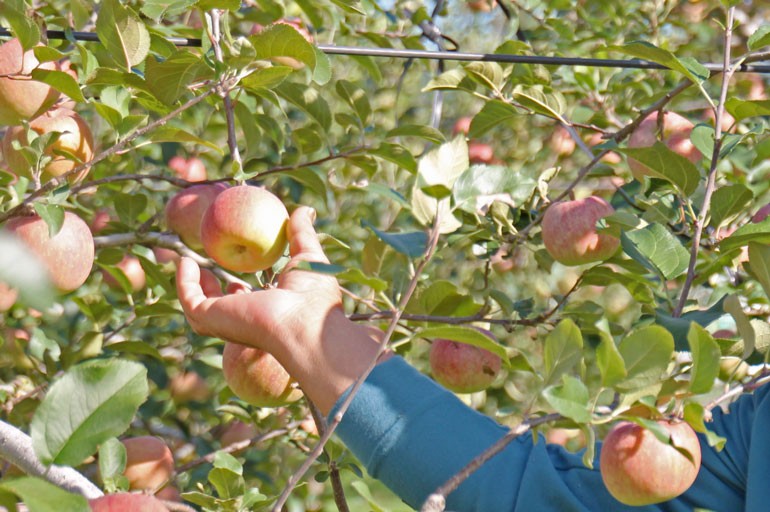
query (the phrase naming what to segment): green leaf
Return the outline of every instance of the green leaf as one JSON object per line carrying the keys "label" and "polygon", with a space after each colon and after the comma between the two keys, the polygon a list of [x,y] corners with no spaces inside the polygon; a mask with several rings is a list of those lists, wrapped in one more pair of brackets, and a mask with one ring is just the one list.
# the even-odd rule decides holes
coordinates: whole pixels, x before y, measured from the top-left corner
{"label": "green leaf", "polygon": [[665,328],[655,325],[639,328],[627,336],[619,344],[618,349],[624,360],[628,376],[614,387],[623,391],[631,391],[651,385],[660,381],[669,364],[674,351],[674,342],[673,337]]}
{"label": "green leaf", "polygon": [[49,237],[52,238],[58,234],[63,225],[65,214],[64,209],[60,206],[35,202],[34,205],[35,212],[43,219],[48,227],[49,233]]}
{"label": "green leaf", "polygon": [[178,51],[163,61],[158,61],[155,56],[151,56],[147,59],[145,67],[145,78],[147,89],[159,100],[169,106],[174,104],[188,89],[191,84],[214,76],[212,70],[201,57],[187,51]]}
{"label": "green leaf", "polygon": [[104,346],[104,349],[108,349],[112,351],[136,354],[147,355],[154,358],[159,361],[164,361],[164,358],[156,348],[143,341],[122,341],[118,342],[114,342]]}
{"label": "green leaf", "polygon": [[687,338],[691,328],[690,324],[694,322],[702,327],[706,327],[713,322],[725,315],[724,306],[725,297],[722,297],[719,301],[706,310],[696,310],[687,312],[678,317],[671,316],[668,311],[661,310],[657,310],[655,318],[657,323],[663,326],[673,335],[675,342],[675,349],[679,351],[686,351],[690,347]]}
{"label": "green leaf", "polygon": [[141,214],[144,213],[148,205],[148,197],[142,194],[118,193],[113,196],[115,210],[119,218],[122,223],[130,226],[136,224]]}
{"label": "green leaf", "polygon": [[621,241],[623,249],[629,256],[643,265],[662,275],[667,279],[672,279],[682,274],[687,269],[689,262],[689,254],[678,239],[662,225],[655,223],[638,230],[624,231],[621,235]]}
{"label": "green leaf", "polygon": [[364,11],[359,1],[357,0],[331,0],[332,3],[336,5],[342,9],[346,12],[353,14],[366,15],[366,11]]}
{"label": "green leaf", "polygon": [[220,450],[215,453],[213,464],[214,468],[226,469],[236,474],[241,475],[243,474],[243,466],[235,457],[228,453]]}
{"label": "green leaf", "polygon": [[590,398],[588,388],[578,379],[568,375],[562,375],[562,384],[558,386],[550,386],[544,390],[543,395],[550,405],[554,408],[556,412],[579,423],[587,423],[591,421]]}
{"label": "green leaf", "polygon": [[429,196],[442,199],[450,195],[456,180],[468,167],[468,145],[462,136],[454,139],[430,151],[421,158],[418,164],[417,182],[421,191]]}
{"label": "green leaf", "polygon": [[198,0],[196,7],[202,11],[206,11],[214,9],[220,9],[227,10],[235,12],[240,8],[241,4],[240,0]]}
{"label": "green leaf", "polygon": [[330,80],[332,76],[332,68],[330,59],[325,53],[315,46],[313,46],[314,54],[315,52],[316,62],[312,78],[313,82],[321,86],[326,85]]}
{"label": "green leaf", "polygon": [[748,38],[747,43],[749,50],[753,51],[765,46],[770,45],[770,25],[763,24]]}
{"label": "green leaf", "polygon": [[749,243],[748,250],[749,259],[748,270],[753,277],[759,281],[763,288],[767,297],[770,297],[770,246],[763,244],[753,243]]}
{"label": "green leaf", "polygon": [[54,512],[58,511],[77,512],[87,512],[91,510],[85,497],[80,495],[68,492],[40,478],[27,476],[0,483],[0,489],[8,491],[18,496],[31,512]]}
{"label": "green leaf", "polygon": [[276,23],[267,27],[258,33],[248,38],[254,47],[259,59],[269,60],[278,57],[290,57],[307,65],[310,69],[314,70],[316,66],[316,53],[313,47],[297,29],[285,23]]}
{"label": "green leaf", "polygon": [[505,166],[485,165],[483,166],[472,166],[462,173],[455,183],[453,197],[455,208],[473,214],[486,214],[490,206],[495,200],[513,207],[520,207],[528,201],[537,187],[537,171],[524,169],[517,172]]}
{"label": "green leaf", "polygon": [[369,149],[369,154],[393,163],[404,169],[412,173],[417,173],[418,164],[411,152],[405,147],[401,145],[387,142],[382,142],[378,147]]}
{"label": "green leaf", "polygon": [[751,242],[766,244],[770,244],[770,216],[759,223],[748,223],[738,229],[730,236],[722,240],[719,245],[721,252],[727,252],[736,248],[744,246]]}
{"label": "green leaf", "polygon": [[566,123],[562,116],[566,108],[565,100],[563,96],[556,91],[545,92],[541,86],[527,87],[518,84],[513,91],[513,99],[524,107],[534,112],[559,121],[559,122]]}
{"label": "green leaf", "polygon": [[600,371],[603,387],[612,387],[626,377],[627,373],[624,360],[611,336],[601,333],[601,340],[596,350],[596,360]]}
{"label": "green leaf", "polygon": [[712,198],[711,213],[711,225],[716,228],[722,225],[725,221],[738,214],[744,211],[749,202],[754,198],[753,194],[749,188],[741,184],[734,184],[721,187],[714,191]]}
{"label": "green leaf", "polygon": [[757,101],[742,100],[736,97],[731,97],[726,100],[725,105],[726,110],[739,122],[746,118],[770,115],[770,100],[755,100]]}
{"label": "green leaf", "polygon": [[379,230],[366,220],[362,220],[360,225],[369,229],[378,236],[377,237],[397,251],[411,258],[416,258],[421,256],[426,252],[428,242],[426,233],[421,231],[400,233],[390,233]]}
{"label": "green leaf", "polygon": [[46,83],[55,89],[64,94],[73,100],[79,103],[85,103],[86,99],[83,95],[78,82],[69,74],[62,71],[39,69],[32,70],[31,76],[35,80]]}
{"label": "green leaf", "polygon": [[688,336],[688,340],[693,361],[689,386],[690,391],[695,394],[710,392],[719,373],[719,363],[721,355],[720,348],[709,332],[695,323],[692,323]]}
{"label": "green leaf", "polygon": [[25,3],[21,2],[4,1],[0,3],[0,15],[7,21],[14,36],[18,38],[24,50],[29,50],[41,41],[41,32],[36,22],[35,18],[27,15]]}
{"label": "green leaf", "polygon": [[103,0],[99,12],[96,23],[96,31],[99,39],[115,61],[124,71],[143,62],[149,51],[150,45],[150,34],[138,15],[130,8],[122,5],[119,0]]}
{"label": "green leaf", "polygon": [[215,488],[220,499],[230,499],[235,498],[243,494],[245,487],[244,478],[239,474],[225,468],[214,467],[208,474],[208,480]]}
{"label": "green leaf", "polygon": [[657,63],[679,72],[693,82],[699,84],[709,78],[710,74],[708,70],[702,65],[691,59],[679,59],[671,52],[658,47],[650,43],[642,41],[634,41],[621,46],[611,46],[607,49],[618,51],[627,55],[648,61]]}
{"label": "green leaf", "polygon": [[436,144],[442,144],[447,141],[442,132],[430,126],[422,125],[401,125],[389,131],[385,136],[386,138],[405,137],[418,137]]}
{"label": "green leaf", "polygon": [[121,476],[126,467],[127,455],[125,445],[116,438],[110,438],[99,447],[99,454],[98,458],[99,472],[101,478],[106,479]]}
{"label": "green leaf", "polygon": [[199,0],[145,0],[141,9],[140,9],[143,14],[157,22],[166,17],[172,17],[184,13],[192,6],[196,4]]}
{"label": "green leaf", "polygon": [[493,91],[500,91],[504,84],[505,75],[501,65],[495,62],[472,62],[464,66],[466,73],[478,83],[487,88]]}
{"label": "green leaf", "polygon": [[580,330],[572,320],[564,319],[546,337],[543,357],[545,370],[544,382],[546,386],[554,383],[583,359],[583,339]]}
{"label": "green leaf", "polygon": [[713,447],[720,452],[728,440],[720,436],[709,430],[706,426],[704,419],[707,413],[703,405],[696,402],[688,402],[684,408],[683,419],[696,431],[705,435],[709,446]]}
{"label": "green leaf", "polygon": [[422,90],[422,92],[427,92],[437,90],[452,90],[461,89],[471,91],[475,88],[474,82],[468,78],[464,70],[460,68],[455,68],[441,74],[437,77],[433,78]]}
{"label": "green leaf", "polygon": [[106,360],[94,360],[72,367],[50,387],[47,394],[35,413],[31,423],[31,435],[35,452],[44,464],[77,466],[94,453],[101,443],[125,432],[139,407],[148,397],[147,370],[142,364],[116,359]]}
{"label": "green leaf", "polygon": [[279,95],[302,110],[318,123],[326,132],[330,129],[332,117],[329,106],[318,90],[303,85],[292,83],[283,83],[274,90]]}
{"label": "green leaf", "polygon": [[670,149],[659,140],[653,146],[636,148],[616,148],[616,151],[624,154],[645,166],[652,177],[663,179],[671,183],[684,195],[688,197],[694,193],[698,186],[700,179],[700,173],[695,165],[689,160]]}
{"label": "green leaf", "polygon": [[272,66],[260,67],[256,69],[242,80],[241,83],[246,89],[255,89],[262,88],[271,89],[282,83],[294,70],[290,66],[274,65]]}
{"label": "green leaf", "polygon": [[420,337],[430,339],[446,339],[475,346],[481,348],[499,356],[507,365],[509,362],[505,347],[504,347],[478,329],[464,326],[450,326],[445,326],[429,327],[417,332],[413,337]]}
{"label": "green leaf", "polygon": [[726,298],[724,305],[724,310],[734,318],[739,335],[743,341],[743,352],[740,359],[746,359],[754,352],[756,344],[756,334],[754,328],[749,319],[744,312],[739,296],[731,295]]}
{"label": "green leaf", "polygon": [[468,135],[470,138],[477,138],[483,135],[495,127],[511,119],[522,115],[522,112],[512,105],[506,102],[499,100],[490,100],[485,103],[481,110],[473,117]]}
{"label": "green leaf", "polygon": [[165,126],[154,129],[149,138],[153,142],[168,142],[191,143],[207,147],[215,151],[221,155],[224,154],[224,148],[217,144],[211,141],[203,139],[185,130],[171,126]]}

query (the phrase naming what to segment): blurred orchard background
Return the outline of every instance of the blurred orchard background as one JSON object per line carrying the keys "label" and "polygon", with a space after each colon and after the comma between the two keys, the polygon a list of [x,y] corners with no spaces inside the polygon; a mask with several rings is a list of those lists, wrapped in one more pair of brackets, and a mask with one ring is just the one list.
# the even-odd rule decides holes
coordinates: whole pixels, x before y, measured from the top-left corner
{"label": "blurred orchard background", "polygon": [[[707,433],[709,412],[764,382],[770,330],[770,221],[763,206],[770,201],[767,80],[760,67],[770,46],[769,8],[764,2],[725,0],[451,0],[438,2],[347,0],[4,0],[0,6],[0,113],[4,116],[0,190],[0,325],[0,393],[2,437],[28,450],[1,449],[0,504],[11,510],[21,501],[31,510],[88,510],[84,497],[131,489],[157,492],[171,510],[268,510],[287,489],[286,510],[410,510],[397,497],[365,474],[359,462],[333,437],[314,460],[320,431],[304,398],[274,408],[253,405],[235,395],[223,380],[223,341],[193,334],[176,299],[174,258],[193,254],[223,282],[270,287],[287,259],[260,273],[238,273],[221,268],[165,211],[174,196],[196,184],[265,186],[291,210],[306,204],[318,210],[316,226],[332,265],[312,269],[338,276],[350,318],[385,330],[398,317],[389,345],[421,371],[432,376],[429,352],[437,338],[494,353],[497,367],[481,391],[457,394],[472,407],[508,426],[522,425],[573,451],[592,446],[621,417],[655,429],[654,418],[682,417],[697,431]],[[544,246],[541,224],[549,203],[592,196],[604,199],[616,213],[589,226],[616,240],[618,249],[582,265],[560,263]],[[450,51],[513,56],[643,60],[659,67],[597,66],[582,62],[542,63],[405,59],[396,50]],[[17,235],[19,219],[42,221],[38,239],[64,231],[74,216],[93,233],[93,263],[89,237],[79,234],[61,259],[40,255]],[[49,87],[41,104],[19,115],[33,95],[28,85]],[[384,48],[384,56],[350,55],[333,47]],[[645,144],[629,142],[647,115],[649,119]],[[36,63],[21,70],[13,59],[24,51]],[[49,464],[77,469],[78,475],[45,470]],[[685,119],[667,130],[674,113]],[[718,446],[725,441],[709,433],[709,442]],[[72,277],[85,264],[82,280]],[[632,172],[630,157],[642,165]]]}

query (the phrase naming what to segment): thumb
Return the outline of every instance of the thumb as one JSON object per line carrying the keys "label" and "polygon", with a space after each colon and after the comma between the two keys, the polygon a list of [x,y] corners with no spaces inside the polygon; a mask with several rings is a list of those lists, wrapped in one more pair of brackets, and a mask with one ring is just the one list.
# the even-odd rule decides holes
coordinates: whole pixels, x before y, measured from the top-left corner
{"label": "thumb", "polygon": [[308,261],[328,263],[328,260],[322,249],[318,236],[313,226],[316,215],[315,210],[307,206],[303,206],[296,209],[291,215],[288,226],[288,236],[290,247],[290,252],[292,259],[292,267],[295,262],[302,261]]}

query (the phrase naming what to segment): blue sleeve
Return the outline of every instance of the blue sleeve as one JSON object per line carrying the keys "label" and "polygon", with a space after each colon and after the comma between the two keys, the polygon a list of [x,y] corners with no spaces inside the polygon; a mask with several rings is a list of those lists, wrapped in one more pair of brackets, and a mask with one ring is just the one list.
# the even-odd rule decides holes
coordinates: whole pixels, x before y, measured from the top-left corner
{"label": "blue sleeve", "polygon": [[[401,358],[394,357],[377,366],[357,394],[337,430],[338,436],[366,467],[369,474],[383,482],[409,505],[419,509],[425,498],[473,459],[505,434],[507,430],[488,417],[470,409],[452,394],[415,370]],[[652,511],[689,512],[698,507],[720,511],[745,510],[750,430],[757,398],[746,396],[733,405],[732,415],[717,413],[709,428],[729,439],[726,449],[718,453],[702,440],[703,454],[702,469],[694,485],[685,494],[674,500],[650,507],[625,507],[610,496],[603,485],[598,468],[598,451],[593,470],[583,466],[582,457],[528,435],[521,436],[485,464],[448,497],[446,509],[457,512],[474,511],[556,511],[560,512],[619,511]],[[341,398],[330,413],[331,418],[336,412]],[[769,489],[763,502],[770,503]]]}

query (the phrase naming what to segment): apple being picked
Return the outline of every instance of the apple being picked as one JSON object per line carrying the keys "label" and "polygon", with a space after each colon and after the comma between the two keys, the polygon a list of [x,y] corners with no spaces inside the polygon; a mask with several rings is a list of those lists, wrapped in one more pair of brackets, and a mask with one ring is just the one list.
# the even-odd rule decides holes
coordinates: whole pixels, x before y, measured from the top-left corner
{"label": "apple being picked", "polygon": [[448,389],[456,393],[471,393],[484,390],[492,384],[501,369],[501,358],[497,355],[484,349],[468,344],[440,338],[434,340],[431,344],[429,359],[430,367],[434,379]]}
{"label": "apple being picked", "polygon": [[219,194],[205,213],[200,228],[201,240],[206,253],[220,265],[229,270],[239,272],[257,272],[271,267],[283,254],[287,245],[286,228],[289,216],[285,207],[279,198],[263,188],[245,185],[230,188]]}
{"label": "apple being picked", "polygon": [[186,188],[176,193],[167,204],[165,210],[165,218],[168,228],[179,236],[182,241],[193,250],[199,250],[203,248],[201,240],[201,224],[204,214],[218,195],[228,188],[224,183],[213,183],[196,185]]}
{"label": "apple being picked", "polygon": [[[47,181],[54,177],[58,177],[70,171],[82,163],[90,161],[93,156],[94,140],[90,128],[84,119],[74,111],[64,108],[55,108],[34,119],[28,126],[39,135],[55,132],[59,133],[59,137],[45,149],[45,154],[52,158],[42,170],[41,182]],[[22,146],[28,146],[29,142],[25,128],[21,126],[10,127],[6,132],[2,142],[2,153],[8,167],[14,174],[19,175],[31,176],[32,167],[20,152],[13,147],[14,142],[18,142]],[[68,178],[70,182],[76,182],[83,179],[88,173],[91,168],[86,168]]]}
{"label": "apple being picked", "polygon": [[[146,284],[146,274],[139,259],[133,255],[126,254],[121,261],[114,266],[122,272],[130,284],[132,292],[137,292],[143,289]],[[102,275],[105,283],[112,288],[117,289],[121,289],[120,283],[107,271],[103,269]]]}
{"label": "apple being picked", "polygon": [[614,213],[614,208],[604,199],[595,196],[591,196],[586,198],[578,200],[558,202],[550,205],[544,215],[542,223],[542,237],[547,251],[553,259],[565,265],[574,266],[604,260],[613,255],[620,245],[620,239],[610,234],[597,232],[596,225],[598,220]]}
{"label": "apple being picked", "polygon": [[55,236],[51,237],[49,233],[49,228],[45,221],[37,215],[16,217],[9,220],[6,224],[5,229],[16,236],[35,254],[48,270],[49,276],[54,286],[62,292],[70,292],[80,287],[87,279],[91,271],[94,260],[94,241],[88,225],[74,213],[65,212],[63,223],[60,230]]}
{"label": "apple being picked", "polygon": [[302,396],[302,392],[295,387],[293,379],[272,355],[259,349],[233,343],[225,342],[222,364],[225,380],[230,389],[241,399],[253,405],[263,407],[277,407],[297,400]]}
{"label": "apple being picked", "polygon": [[[633,506],[643,506],[658,503],[672,499],[686,491],[696,479],[701,463],[701,449],[697,435],[687,423],[659,420],[658,424],[669,433],[672,445],[661,442],[652,432],[633,422],[622,422],[614,426],[603,442],[600,455],[600,472],[605,485],[612,496],[622,503]],[[681,450],[685,451],[690,456],[685,455]]]}
{"label": "apple being picked", "polygon": [[[680,115],[673,112],[665,112],[661,125],[660,133],[662,141],[669,149],[695,163],[700,160],[701,154],[691,141],[690,136],[694,126],[692,122]],[[646,117],[631,135],[628,142],[628,148],[636,148],[651,147],[658,140],[659,116],[657,111]],[[636,160],[629,158],[628,163],[634,178],[640,181],[649,174],[648,168]]]}
{"label": "apple being picked", "polygon": [[121,493],[109,494],[101,497],[89,500],[89,504],[91,512],[169,512],[169,509],[158,499],[149,495],[134,493],[123,492]]}
{"label": "apple being picked", "polygon": [[45,70],[59,70],[59,65],[53,62],[40,63],[35,56],[33,50],[24,51],[18,39],[12,39],[0,45],[0,125],[10,126],[19,125],[23,122],[39,116],[55,103],[60,96],[59,92],[48,84],[30,79],[31,72],[37,68]]}

